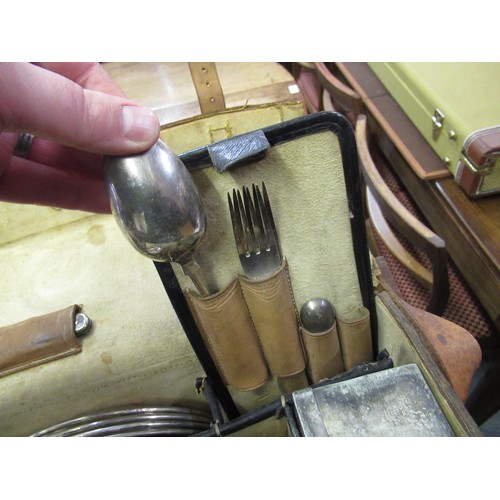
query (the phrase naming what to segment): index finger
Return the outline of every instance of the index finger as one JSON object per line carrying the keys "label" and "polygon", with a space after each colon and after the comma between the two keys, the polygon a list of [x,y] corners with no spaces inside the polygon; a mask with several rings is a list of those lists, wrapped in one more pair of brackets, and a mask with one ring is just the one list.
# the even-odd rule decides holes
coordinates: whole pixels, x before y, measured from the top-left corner
{"label": "index finger", "polygon": [[45,69],[66,77],[86,89],[99,91],[119,97],[127,97],[122,90],[103,68],[101,64],[93,62],[40,62],[35,64]]}

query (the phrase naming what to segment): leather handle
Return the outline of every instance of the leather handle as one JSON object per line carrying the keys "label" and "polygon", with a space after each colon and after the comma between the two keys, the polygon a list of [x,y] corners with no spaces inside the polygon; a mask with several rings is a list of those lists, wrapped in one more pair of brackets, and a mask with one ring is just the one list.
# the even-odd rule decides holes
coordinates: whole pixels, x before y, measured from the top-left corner
{"label": "leather handle", "polygon": [[188,63],[191,74],[198,98],[200,106],[201,113],[205,114],[222,111],[226,108],[223,91],[219,79],[215,63],[198,62],[196,63]]}

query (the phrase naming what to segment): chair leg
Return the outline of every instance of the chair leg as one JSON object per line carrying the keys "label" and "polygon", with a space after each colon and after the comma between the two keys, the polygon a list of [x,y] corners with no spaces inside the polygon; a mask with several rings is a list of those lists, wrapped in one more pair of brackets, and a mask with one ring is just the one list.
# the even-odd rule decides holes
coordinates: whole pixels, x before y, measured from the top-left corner
{"label": "chair leg", "polygon": [[477,424],[481,425],[500,410],[500,362],[497,359],[492,366],[487,368],[484,374],[478,382],[477,386],[472,390],[467,399],[465,406]]}

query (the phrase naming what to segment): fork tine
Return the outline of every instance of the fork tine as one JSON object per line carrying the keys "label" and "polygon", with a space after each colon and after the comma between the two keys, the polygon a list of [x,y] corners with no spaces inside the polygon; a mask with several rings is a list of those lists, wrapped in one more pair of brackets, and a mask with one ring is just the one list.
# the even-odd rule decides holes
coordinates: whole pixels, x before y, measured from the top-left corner
{"label": "fork tine", "polygon": [[242,245],[244,249],[245,254],[248,255],[253,249],[252,241],[253,239],[252,233],[249,222],[242,196],[239,190],[236,190],[236,196],[235,203],[237,207],[237,212],[240,222],[241,220],[242,234]]}
{"label": "fork tine", "polygon": [[266,187],[264,182],[262,182],[262,187],[263,195],[257,186],[257,191],[259,203],[260,206],[265,229],[270,246],[271,245],[275,246],[281,257],[281,251],[279,241],[279,239],[276,228],[270,203]]}
{"label": "fork tine", "polygon": [[265,208],[263,204],[262,196],[258,186],[254,184],[253,187],[253,192],[254,200],[258,214],[262,232],[263,248],[268,252],[275,243],[273,240],[273,235],[269,227],[269,223],[267,215]]}
{"label": "fork tine", "polygon": [[264,243],[266,249],[269,250],[273,242],[273,235],[267,210],[266,209],[260,190],[258,186],[254,184],[253,187],[253,194],[256,206],[259,213],[259,219],[261,220]]}
{"label": "fork tine", "polygon": [[259,212],[255,203],[251,196],[250,191],[247,187],[243,187],[245,209],[250,230],[252,244],[250,250],[258,253],[265,248],[263,240],[263,227]]}
{"label": "fork tine", "polygon": [[232,196],[227,192],[230,215],[236,246],[244,273],[249,279],[262,279],[273,275],[280,265],[282,259],[271,209],[266,189],[263,182],[264,197],[260,191],[258,185],[252,184],[252,189],[243,186],[241,190],[233,189]]}
{"label": "fork tine", "polygon": [[266,187],[264,182],[262,182],[263,194],[264,205],[266,209],[266,212],[269,218],[270,224],[270,228],[271,226],[272,230],[276,236],[277,241],[278,240],[276,227],[275,224],[269,199]]}
{"label": "fork tine", "polygon": [[233,193],[234,205],[231,199],[230,193],[227,193],[228,202],[230,215],[234,237],[238,253],[242,253],[244,251],[242,242],[243,240],[243,233],[240,214],[239,214],[235,190],[233,188]]}

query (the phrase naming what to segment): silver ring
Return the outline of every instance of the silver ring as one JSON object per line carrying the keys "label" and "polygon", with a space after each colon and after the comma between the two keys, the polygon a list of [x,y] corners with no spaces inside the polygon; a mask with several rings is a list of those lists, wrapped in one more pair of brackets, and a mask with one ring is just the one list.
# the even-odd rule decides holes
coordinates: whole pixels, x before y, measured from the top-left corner
{"label": "silver ring", "polygon": [[25,159],[28,158],[34,139],[34,135],[27,133],[22,133],[18,135],[17,142],[14,149],[13,154],[14,155]]}

